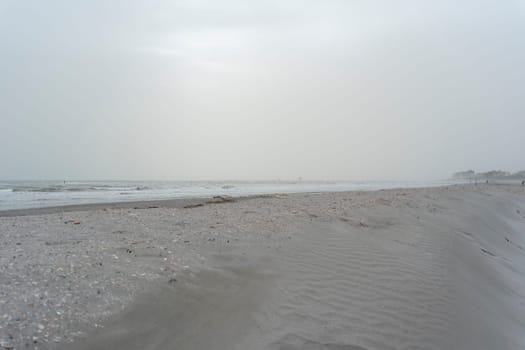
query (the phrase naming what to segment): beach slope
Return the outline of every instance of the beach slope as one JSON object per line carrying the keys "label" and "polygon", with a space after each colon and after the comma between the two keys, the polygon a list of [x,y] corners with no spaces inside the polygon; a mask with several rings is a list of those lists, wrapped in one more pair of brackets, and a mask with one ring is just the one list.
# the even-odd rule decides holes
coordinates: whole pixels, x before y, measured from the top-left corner
{"label": "beach slope", "polygon": [[276,195],[238,200],[201,201],[183,205],[157,203],[153,206],[84,208],[0,217],[0,284],[1,345],[5,347],[51,349],[346,349],[524,349],[525,341],[525,190],[519,186],[485,185],[458,185],[449,187],[358,192]]}

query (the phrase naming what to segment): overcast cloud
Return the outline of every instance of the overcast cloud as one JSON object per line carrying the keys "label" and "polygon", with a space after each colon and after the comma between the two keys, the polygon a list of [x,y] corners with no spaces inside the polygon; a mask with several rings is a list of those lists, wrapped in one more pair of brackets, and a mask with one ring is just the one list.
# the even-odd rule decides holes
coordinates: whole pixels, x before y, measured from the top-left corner
{"label": "overcast cloud", "polygon": [[364,1],[103,1],[46,1],[0,0],[0,179],[297,179],[400,180],[443,178],[458,170],[472,168],[481,171],[497,168],[514,171],[525,168],[525,1]]}

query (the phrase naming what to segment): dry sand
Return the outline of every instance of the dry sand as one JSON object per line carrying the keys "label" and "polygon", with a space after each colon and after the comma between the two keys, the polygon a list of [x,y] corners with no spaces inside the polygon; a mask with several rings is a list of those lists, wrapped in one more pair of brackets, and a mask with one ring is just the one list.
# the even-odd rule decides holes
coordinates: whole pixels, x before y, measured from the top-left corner
{"label": "dry sand", "polygon": [[393,349],[525,349],[525,189],[519,186],[467,185],[437,188],[338,193],[277,195],[216,204],[174,201],[117,206],[96,206],[25,212],[10,212],[0,218],[0,344],[5,347],[51,349],[328,349],[332,350]]}

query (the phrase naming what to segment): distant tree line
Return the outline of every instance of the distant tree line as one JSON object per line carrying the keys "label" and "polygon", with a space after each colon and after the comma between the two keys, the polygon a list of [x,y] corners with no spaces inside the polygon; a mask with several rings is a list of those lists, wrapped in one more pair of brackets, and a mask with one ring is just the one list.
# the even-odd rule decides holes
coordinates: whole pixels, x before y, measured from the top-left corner
{"label": "distant tree line", "polygon": [[453,174],[453,178],[458,179],[474,179],[472,180],[481,179],[525,179],[525,170],[520,171],[513,173],[507,171],[497,170],[493,170],[486,172],[476,172],[473,170],[469,170],[465,171],[457,172]]}

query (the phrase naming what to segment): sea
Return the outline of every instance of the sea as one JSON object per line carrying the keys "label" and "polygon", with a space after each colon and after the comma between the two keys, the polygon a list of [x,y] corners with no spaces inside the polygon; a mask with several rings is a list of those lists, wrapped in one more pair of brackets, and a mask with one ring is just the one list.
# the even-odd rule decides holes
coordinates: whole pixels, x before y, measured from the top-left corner
{"label": "sea", "polygon": [[168,199],[209,197],[221,195],[236,196],[243,196],[264,194],[317,192],[364,191],[397,188],[424,187],[447,185],[455,183],[447,179],[447,181],[406,181],[402,182],[384,181],[369,182],[363,181],[0,181],[0,210],[20,209],[85,204]]}

